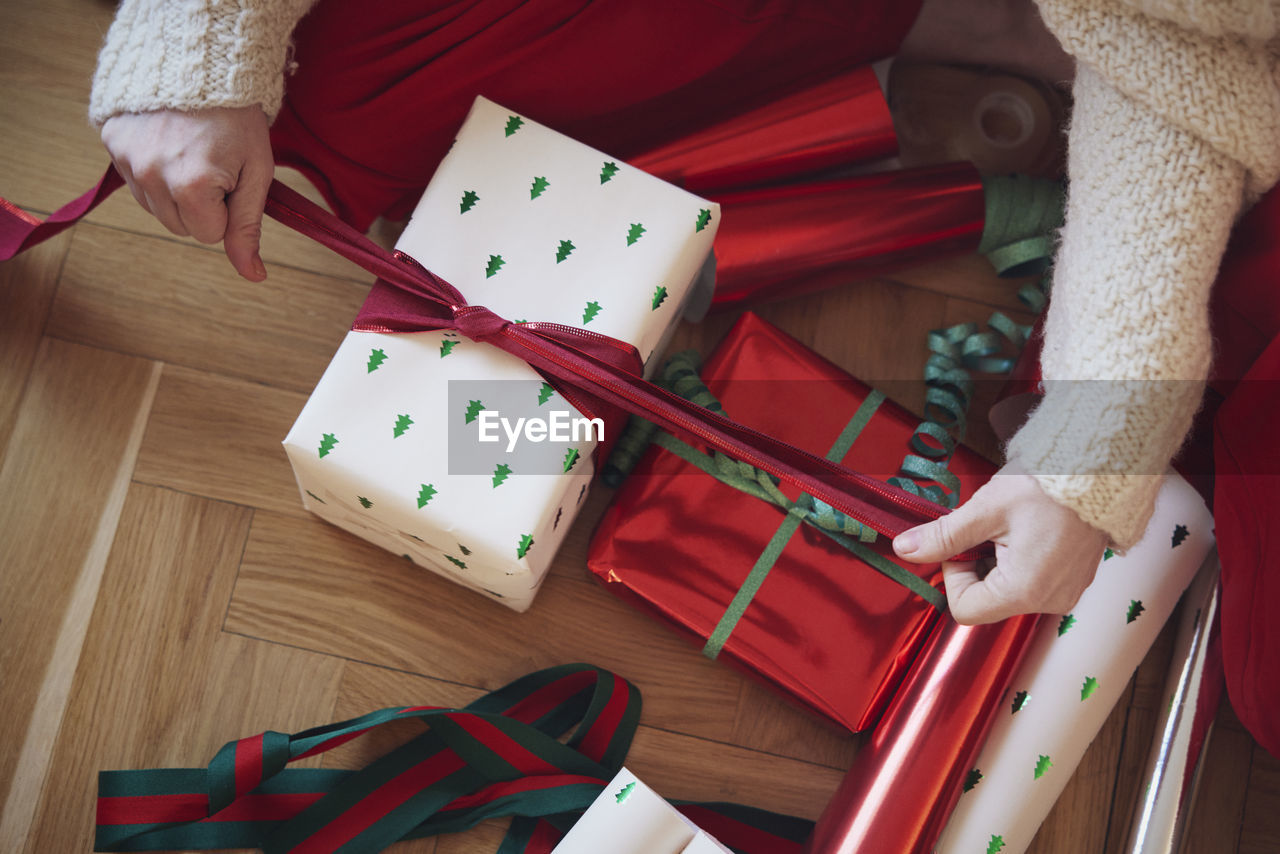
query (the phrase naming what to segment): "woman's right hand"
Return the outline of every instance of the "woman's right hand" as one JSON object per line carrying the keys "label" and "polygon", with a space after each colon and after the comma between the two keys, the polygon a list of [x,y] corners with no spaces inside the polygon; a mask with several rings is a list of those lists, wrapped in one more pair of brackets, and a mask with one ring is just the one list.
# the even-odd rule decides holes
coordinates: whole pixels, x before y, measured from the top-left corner
{"label": "woman's right hand", "polygon": [[223,242],[224,251],[238,274],[251,281],[263,281],[267,274],[259,253],[262,216],[274,169],[266,116],[259,106],[214,108],[188,112],[172,110],[112,116],[102,126],[101,139],[137,201],[175,235],[192,237],[204,243]]}

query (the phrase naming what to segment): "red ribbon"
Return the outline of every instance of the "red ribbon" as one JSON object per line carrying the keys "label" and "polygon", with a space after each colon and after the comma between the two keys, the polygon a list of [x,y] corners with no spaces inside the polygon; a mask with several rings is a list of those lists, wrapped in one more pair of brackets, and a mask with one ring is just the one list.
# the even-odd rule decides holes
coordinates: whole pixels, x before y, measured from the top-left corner
{"label": "red ribbon", "polygon": [[[364,331],[402,332],[451,329],[514,355],[542,374],[573,404],[588,413],[612,406],[643,417],[686,440],[696,440],[760,469],[830,505],[890,538],[909,528],[938,518],[947,512],[939,506],[726,419],[642,379],[638,354],[629,344],[577,328],[553,323],[510,323],[483,306],[470,306],[458,290],[402,253],[390,253],[330,213],[279,182],[273,181],[267,200],[266,213],[291,228],[319,242],[379,277],[353,328]],[[57,232],[87,212],[120,183],[112,168],[97,188],[54,214],[55,226],[35,224],[7,209],[0,210],[0,254],[7,246],[19,251]],[[978,549],[955,556],[954,560],[974,560],[994,552],[988,543]]]}

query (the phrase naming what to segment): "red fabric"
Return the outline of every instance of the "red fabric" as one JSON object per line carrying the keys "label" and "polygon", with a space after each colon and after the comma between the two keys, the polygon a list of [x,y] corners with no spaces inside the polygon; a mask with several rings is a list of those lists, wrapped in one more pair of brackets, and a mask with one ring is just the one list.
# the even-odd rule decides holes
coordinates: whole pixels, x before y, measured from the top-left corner
{"label": "red fabric", "polygon": [[302,21],[295,35],[297,71],[288,81],[285,102],[271,135],[278,161],[301,169],[318,185],[343,219],[364,230],[378,214],[401,219],[411,211],[477,94],[485,96],[623,160],[739,112],[892,53],[915,17],[919,2],[827,0],[401,0],[365,4],[323,0]]}
{"label": "red fabric", "polygon": [[1222,566],[1221,642],[1227,689],[1237,715],[1261,745],[1274,756],[1280,757],[1280,633],[1275,618],[1280,605],[1280,456],[1274,434],[1280,419],[1280,191],[1273,190],[1238,224],[1216,286],[1212,304],[1217,351],[1212,381],[1216,391],[1226,394],[1213,423],[1215,529]]}

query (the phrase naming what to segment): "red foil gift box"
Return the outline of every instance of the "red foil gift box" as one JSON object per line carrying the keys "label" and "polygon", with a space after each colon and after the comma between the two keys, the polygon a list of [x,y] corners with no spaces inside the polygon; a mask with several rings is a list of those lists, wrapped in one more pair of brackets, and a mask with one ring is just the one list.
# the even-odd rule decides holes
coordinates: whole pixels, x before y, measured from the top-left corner
{"label": "red foil gift box", "polygon": [[[845,728],[856,732],[874,724],[911,666],[939,615],[935,607],[851,554],[820,531],[802,523],[784,543],[771,569],[725,640],[718,654]],[[654,447],[645,454],[616,495],[593,538],[588,559],[589,570],[612,591],[703,641],[715,634],[732,601],[788,515],[782,509],[721,482],[667,451]],[[749,312],[740,319],[701,371],[706,385],[730,417],[751,428],[770,433],[812,453],[825,455],[876,391]],[[847,468],[883,479],[896,474],[919,418],[886,398],[866,421],[840,462]],[[995,472],[992,463],[960,446],[948,467],[960,477],[962,502]],[[898,562],[883,535],[866,547],[942,590],[940,566]]]}

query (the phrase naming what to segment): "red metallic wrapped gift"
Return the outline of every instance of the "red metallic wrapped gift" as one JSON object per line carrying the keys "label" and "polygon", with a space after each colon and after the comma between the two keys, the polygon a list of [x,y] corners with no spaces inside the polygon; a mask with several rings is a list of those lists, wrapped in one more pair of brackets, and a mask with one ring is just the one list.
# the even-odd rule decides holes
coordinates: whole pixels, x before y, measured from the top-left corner
{"label": "red metallic wrapped gift", "polygon": [[[807,524],[775,536],[793,515],[702,472],[670,451],[651,447],[619,491],[595,534],[589,553],[589,569],[611,590],[714,646],[724,640],[718,653],[842,726],[856,732],[873,724],[908,670],[939,614],[934,607]],[[702,370],[704,380],[729,417],[817,454],[828,454],[839,436],[857,435],[841,461],[844,467],[882,479],[894,475],[919,419],[887,398],[867,417],[878,393],[750,312],[738,322]],[[960,500],[964,500],[994,472],[994,466],[968,449],[958,448],[949,467],[961,480]],[[943,582],[938,565],[919,566],[897,561],[886,537],[878,537],[862,554],[873,563],[895,562],[940,591]],[[731,629],[725,612],[767,551],[777,559]]]}

